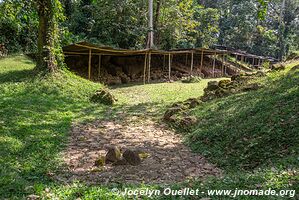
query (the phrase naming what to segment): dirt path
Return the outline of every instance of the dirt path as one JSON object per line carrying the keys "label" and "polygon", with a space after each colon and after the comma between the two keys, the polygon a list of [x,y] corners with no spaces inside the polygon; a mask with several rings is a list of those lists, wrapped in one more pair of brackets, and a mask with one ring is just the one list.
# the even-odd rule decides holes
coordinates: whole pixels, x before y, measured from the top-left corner
{"label": "dirt path", "polygon": [[[221,171],[211,164],[206,161],[203,157],[190,151],[189,148],[182,144],[182,139],[180,135],[175,133],[162,123],[156,121],[144,111],[140,110],[137,115],[132,115],[124,110],[117,117],[113,117],[108,120],[98,120],[88,124],[77,124],[73,126],[69,144],[64,154],[64,160],[67,165],[69,173],[68,181],[79,180],[92,184],[117,182],[130,183],[170,183],[181,182],[190,178],[196,178],[203,179],[208,176],[221,176]],[[144,159],[140,165],[136,166],[127,165],[117,166],[113,166],[108,164],[103,167],[98,168],[94,164],[99,155],[105,155],[105,145],[114,145],[123,148],[137,149],[145,152],[148,157]]]}

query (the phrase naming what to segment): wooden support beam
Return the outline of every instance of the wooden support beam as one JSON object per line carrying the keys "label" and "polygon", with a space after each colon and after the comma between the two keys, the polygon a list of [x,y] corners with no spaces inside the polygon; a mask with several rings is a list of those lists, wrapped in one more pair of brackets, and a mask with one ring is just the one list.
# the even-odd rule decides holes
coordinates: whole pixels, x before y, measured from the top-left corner
{"label": "wooden support beam", "polygon": [[190,75],[192,75],[193,68],[194,60],[194,52],[192,52],[191,55],[191,62],[190,71]]}
{"label": "wooden support beam", "polygon": [[150,82],[150,78],[151,68],[151,52],[149,52],[148,57],[148,84]]}
{"label": "wooden support beam", "polygon": [[200,72],[202,72],[203,62],[204,57],[203,54],[205,52],[201,51],[201,61],[200,68]]}
{"label": "wooden support beam", "polygon": [[98,78],[100,78],[101,74],[100,76],[101,68],[101,57],[103,56],[99,55],[99,59],[98,72]]}
{"label": "wooden support beam", "polygon": [[89,49],[89,55],[88,68],[88,77],[89,81],[91,78],[91,58],[92,54],[91,53],[91,49]]}
{"label": "wooden support beam", "polygon": [[185,63],[186,67],[188,63],[188,53],[186,53],[186,58]]}
{"label": "wooden support beam", "polygon": [[169,62],[168,65],[169,63],[168,76],[170,82],[171,80],[171,54],[169,54],[169,60],[168,58]]}
{"label": "wooden support beam", "polygon": [[144,85],[146,82],[146,75],[147,61],[147,53],[145,53],[144,63],[144,67],[143,80]]}
{"label": "wooden support beam", "polygon": [[212,71],[213,75],[213,79],[215,76],[215,71],[216,57],[216,53],[214,53],[213,60],[213,73]]}
{"label": "wooden support beam", "polygon": [[165,70],[165,66],[166,62],[165,64],[166,60],[166,55],[164,53],[163,58],[163,71]]}
{"label": "wooden support beam", "polygon": [[224,59],[225,55],[223,53],[222,58],[222,66],[221,73],[222,71],[222,76],[224,76]]}
{"label": "wooden support beam", "polygon": [[[224,72],[225,77],[227,73],[227,69],[226,68],[228,67],[225,67]],[[227,56],[226,54],[225,59],[227,62]]]}
{"label": "wooden support beam", "polygon": [[261,59],[258,59],[258,66],[260,69],[261,63]]}

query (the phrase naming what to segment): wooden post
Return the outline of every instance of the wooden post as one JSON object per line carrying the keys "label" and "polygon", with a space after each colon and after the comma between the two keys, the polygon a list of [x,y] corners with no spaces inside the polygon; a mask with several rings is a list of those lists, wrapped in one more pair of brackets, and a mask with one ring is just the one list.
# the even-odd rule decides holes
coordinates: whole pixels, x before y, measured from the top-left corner
{"label": "wooden post", "polygon": [[222,58],[222,71],[221,69],[222,73],[222,76],[224,76],[224,57],[225,55],[223,53]]}
{"label": "wooden post", "polygon": [[99,59],[98,72],[98,78],[100,78],[101,64],[101,55],[99,55]]}
{"label": "wooden post", "polygon": [[151,52],[149,52],[148,59],[148,84],[150,81],[150,77],[151,63]]}
{"label": "wooden post", "polygon": [[[224,72],[225,77],[226,75],[226,68],[228,67],[225,67]],[[227,54],[225,57],[225,60],[227,60]]]}
{"label": "wooden post", "polygon": [[192,50],[191,57],[191,64],[190,71],[190,75],[192,75],[193,68],[194,60],[193,62],[194,58],[193,60],[194,56],[194,52]]}
{"label": "wooden post", "polygon": [[186,67],[188,63],[188,53],[186,53],[186,58],[185,63]]}
{"label": "wooden post", "polygon": [[163,72],[165,70],[165,66],[166,56],[164,53],[163,58]]}
{"label": "wooden post", "polygon": [[252,66],[254,69],[255,63],[255,58],[253,56],[253,62]]}
{"label": "wooden post", "polygon": [[213,62],[213,73],[212,71],[213,75],[213,79],[215,76],[215,70],[216,56],[216,52],[214,53]]}
{"label": "wooden post", "polygon": [[88,78],[90,81],[91,77],[91,49],[89,49],[89,55],[88,68]]}
{"label": "wooden post", "polygon": [[259,57],[258,62],[258,68],[260,68],[261,63],[261,59]]}
{"label": "wooden post", "polygon": [[171,55],[169,52],[169,69],[168,72],[169,70],[168,76],[170,82],[171,79]]}
{"label": "wooden post", "polygon": [[146,79],[146,75],[147,61],[147,53],[145,53],[144,66],[144,71],[143,82],[145,85]]}
{"label": "wooden post", "polygon": [[204,53],[202,49],[201,56],[201,61],[200,68],[200,72],[202,72],[203,62],[204,56],[203,58]]}

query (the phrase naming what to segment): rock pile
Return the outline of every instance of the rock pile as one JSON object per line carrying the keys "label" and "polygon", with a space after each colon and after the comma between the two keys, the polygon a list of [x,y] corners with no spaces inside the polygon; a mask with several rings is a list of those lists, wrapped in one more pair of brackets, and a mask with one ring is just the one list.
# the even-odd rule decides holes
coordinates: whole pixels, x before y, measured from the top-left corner
{"label": "rock pile", "polygon": [[295,65],[295,66],[291,68],[290,72],[293,72],[299,69],[299,64],[297,65]]}
{"label": "rock pile", "polygon": [[244,91],[258,90],[261,86],[257,83],[250,83],[248,82],[256,77],[266,76],[264,72],[257,72],[253,73],[247,73],[240,75],[235,75],[231,77],[231,80],[227,79],[219,81],[210,81],[207,86],[204,90],[204,95],[198,99],[199,98],[192,98],[187,100],[183,102],[174,103],[165,113],[163,117],[164,121],[172,123],[181,127],[182,128],[188,128],[196,124],[199,120],[194,116],[190,115],[189,110],[195,107],[204,102],[223,97],[228,96],[232,94]]}
{"label": "rock pile", "polygon": [[231,80],[222,80],[218,82],[216,81],[210,81],[207,86],[204,90],[204,94],[201,98],[201,100],[205,102],[206,101],[212,100],[217,98],[221,98],[233,94],[244,91],[257,90],[261,87],[258,83],[248,83],[248,81],[253,79],[258,76],[264,76],[264,72],[256,72],[258,73],[253,73],[241,75],[235,75],[231,77]]}
{"label": "rock pile", "polygon": [[271,69],[272,71],[276,71],[285,70],[286,67],[285,66],[283,63],[278,63],[273,65],[272,65]]}
{"label": "rock pile", "polygon": [[194,76],[190,75],[192,76],[184,77],[181,79],[182,83],[197,83],[201,81],[202,80],[200,76]]}
{"label": "rock pile", "polygon": [[113,165],[137,165],[141,164],[141,158],[138,152],[134,150],[127,149],[122,153],[120,149],[118,147],[114,146],[106,146],[106,148],[107,152],[105,156],[100,155],[98,159],[95,161],[95,165],[99,167],[102,166],[107,165],[105,164],[110,163]]}
{"label": "rock pile", "polygon": [[99,90],[98,90],[91,96],[90,100],[95,103],[101,103],[107,105],[113,105],[117,100],[107,89],[103,88]]}
{"label": "rock pile", "polygon": [[195,98],[191,98],[183,102],[179,102],[172,105],[165,113],[163,119],[164,121],[174,123],[178,125],[183,128],[187,128],[197,123],[197,118],[194,116],[190,116],[188,112],[186,112],[190,109],[194,108],[200,104],[200,100]]}
{"label": "rock pile", "polygon": [[130,81],[130,77],[129,77],[123,72],[121,68],[115,68],[116,72],[115,76],[109,73],[105,70],[102,70],[101,75],[101,81],[107,84],[108,85],[115,85],[125,83],[129,83]]}

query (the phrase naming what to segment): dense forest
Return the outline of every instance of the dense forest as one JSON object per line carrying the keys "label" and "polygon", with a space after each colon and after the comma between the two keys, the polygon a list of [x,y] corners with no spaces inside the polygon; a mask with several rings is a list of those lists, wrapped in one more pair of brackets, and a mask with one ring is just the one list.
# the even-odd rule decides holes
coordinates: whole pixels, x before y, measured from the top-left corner
{"label": "dense forest", "polygon": [[[249,0],[245,1],[237,0],[157,0],[154,4],[154,40],[155,48],[168,50],[174,48],[207,47],[218,45],[230,47],[265,56],[269,56],[281,59],[294,50],[298,49],[299,43],[299,0],[272,0],[268,1],[258,0]],[[57,42],[62,45],[68,44],[80,41],[84,41],[121,48],[128,48],[141,49],[146,47],[148,27],[148,0],[139,1],[131,0],[61,0],[63,1],[53,0],[54,17],[57,22]],[[39,21],[38,2],[47,2],[43,1],[5,0],[0,2],[0,44],[4,44],[10,53],[23,52],[33,52],[37,50],[37,42]]]}

